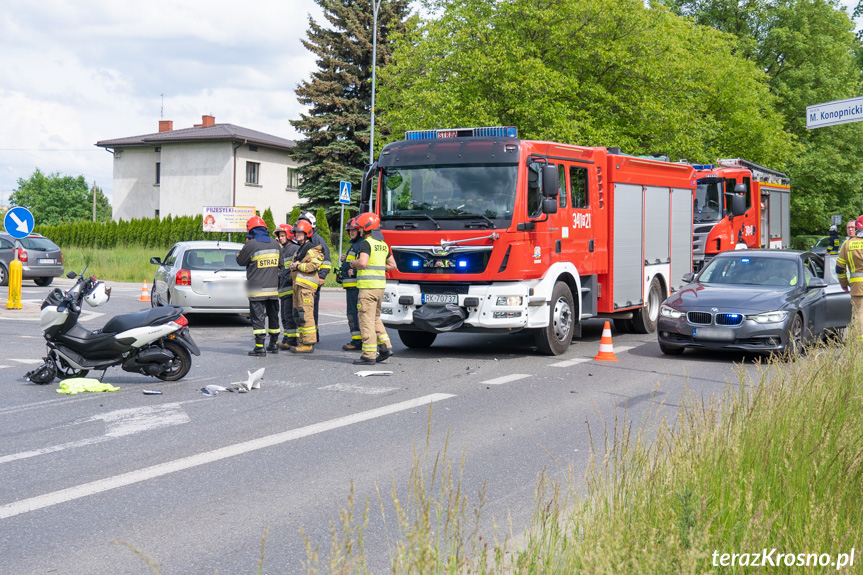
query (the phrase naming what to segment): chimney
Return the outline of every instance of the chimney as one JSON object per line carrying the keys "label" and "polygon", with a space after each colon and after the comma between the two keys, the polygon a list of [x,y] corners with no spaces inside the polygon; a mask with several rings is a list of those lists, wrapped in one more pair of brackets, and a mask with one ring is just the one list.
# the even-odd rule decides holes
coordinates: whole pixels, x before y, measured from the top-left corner
{"label": "chimney", "polygon": [[202,127],[205,127],[204,128],[213,126],[215,123],[215,117],[211,115],[203,115],[202,118]]}
{"label": "chimney", "polygon": [[173,130],[173,121],[169,120],[159,120],[159,132],[169,132]]}

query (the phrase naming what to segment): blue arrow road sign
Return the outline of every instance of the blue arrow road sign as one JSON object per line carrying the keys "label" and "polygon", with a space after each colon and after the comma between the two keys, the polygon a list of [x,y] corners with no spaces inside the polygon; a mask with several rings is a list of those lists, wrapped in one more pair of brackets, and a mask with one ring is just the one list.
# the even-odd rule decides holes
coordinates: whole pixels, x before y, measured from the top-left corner
{"label": "blue arrow road sign", "polygon": [[32,232],[35,224],[34,218],[30,211],[26,208],[20,207],[14,207],[7,212],[4,221],[4,225],[7,232],[14,238],[19,239],[26,237]]}
{"label": "blue arrow road sign", "polygon": [[350,204],[351,187],[351,183],[346,181],[340,181],[340,187],[339,202],[342,204]]}

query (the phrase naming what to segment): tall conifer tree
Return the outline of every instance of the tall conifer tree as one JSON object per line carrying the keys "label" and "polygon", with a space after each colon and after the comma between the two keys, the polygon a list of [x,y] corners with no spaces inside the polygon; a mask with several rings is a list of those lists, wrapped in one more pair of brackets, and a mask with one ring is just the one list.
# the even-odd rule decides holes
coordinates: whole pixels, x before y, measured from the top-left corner
{"label": "tall conifer tree", "polygon": [[[322,8],[329,26],[323,26],[309,17],[308,39],[302,41],[304,46],[316,55],[318,70],[296,88],[299,102],[309,107],[309,111],[290,123],[306,137],[299,141],[293,155],[296,160],[304,164],[299,170],[302,178],[298,194],[310,202],[304,207],[314,212],[318,207],[324,207],[328,219],[335,221],[339,212],[338,202],[339,180],[354,182],[356,189],[369,156],[372,56],[373,0],[315,0]],[[409,9],[409,0],[381,0],[378,16],[377,57],[377,74],[390,59],[393,34],[404,31]],[[383,141],[380,123],[376,122],[376,142]],[[354,193],[351,199],[356,206],[358,194]]]}

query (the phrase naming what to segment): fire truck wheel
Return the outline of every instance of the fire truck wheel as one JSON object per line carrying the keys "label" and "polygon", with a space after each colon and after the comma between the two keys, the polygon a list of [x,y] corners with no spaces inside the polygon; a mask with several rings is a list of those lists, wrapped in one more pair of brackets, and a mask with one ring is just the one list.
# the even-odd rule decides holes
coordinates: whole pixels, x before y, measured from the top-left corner
{"label": "fire truck wheel", "polygon": [[644,307],[634,312],[632,322],[634,332],[640,334],[647,334],[655,332],[656,330],[660,307],[666,297],[658,277],[654,277],[651,282],[646,301]]}
{"label": "fire truck wheel", "polygon": [[422,349],[430,347],[436,339],[437,334],[428,332],[400,330],[398,332],[399,337],[403,344],[409,348]]}
{"label": "fire truck wheel", "polygon": [[549,326],[535,330],[535,342],[541,354],[548,355],[560,355],[568,349],[573,335],[574,318],[577,311],[571,291],[568,285],[563,282],[556,282],[552,294],[550,310]]}

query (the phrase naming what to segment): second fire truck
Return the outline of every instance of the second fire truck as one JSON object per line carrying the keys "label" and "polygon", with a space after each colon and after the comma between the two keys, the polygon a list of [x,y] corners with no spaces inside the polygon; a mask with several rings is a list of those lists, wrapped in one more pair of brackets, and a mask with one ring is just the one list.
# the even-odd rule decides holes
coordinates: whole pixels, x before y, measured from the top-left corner
{"label": "second fire truck", "polygon": [[654,332],[661,302],[680,285],[682,276],[692,270],[694,168],[689,165],[623,155],[617,148],[587,147],[519,139],[513,126],[408,132],[405,140],[388,144],[363,178],[361,211],[371,209],[380,216],[382,233],[395,258],[398,270],[389,273],[381,317],[388,328],[398,330],[401,341],[409,347],[428,347],[439,333],[456,330],[501,333],[532,330],[540,352],[551,355],[564,353],[586,318],[604,317],[616,320],[617,326],[640,333]]}
{"label": "second fire truck", "polygon": [[763,167],[743,159],[718,159],[715,165],[695,165],[697,185],[694,203],[694,270],[699,270],[718,252],[739,248],[771,248],[778,249],[790,247],[790,189],[788,177],[783,173]]}

